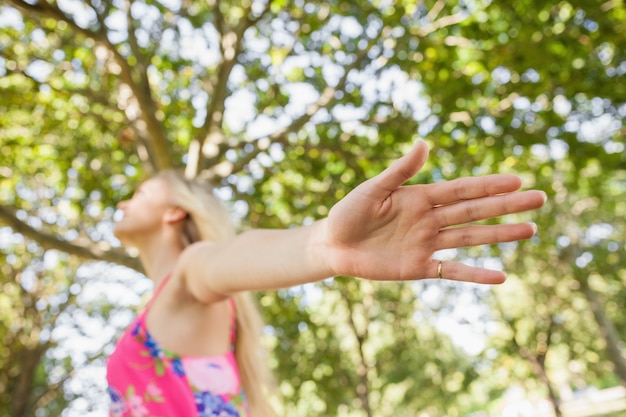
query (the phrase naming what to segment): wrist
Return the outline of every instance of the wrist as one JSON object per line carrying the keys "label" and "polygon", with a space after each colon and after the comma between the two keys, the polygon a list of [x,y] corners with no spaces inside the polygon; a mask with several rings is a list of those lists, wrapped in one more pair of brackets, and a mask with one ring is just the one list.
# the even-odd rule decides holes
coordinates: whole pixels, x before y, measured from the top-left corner
{"label": "wrist", "polygon": [[332,249],[329,237],[330,236],[328,228],[329,223],[326,218],[317,221],[310,226],[309,241],[309,261],[314,268],[317,269],[321,277],[326,278],[334,277],[340,273],[333,268],[332,257]]}

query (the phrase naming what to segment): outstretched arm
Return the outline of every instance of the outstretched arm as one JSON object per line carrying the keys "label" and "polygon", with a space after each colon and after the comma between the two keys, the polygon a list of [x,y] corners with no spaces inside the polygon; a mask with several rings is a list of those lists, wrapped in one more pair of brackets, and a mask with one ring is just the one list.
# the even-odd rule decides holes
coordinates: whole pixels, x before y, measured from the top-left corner
{"label": "outstretched arm", "polygon": [[[190,292],[199,299],[209,302],[238,291],[276,289],[319,280],[337,275],[355,276],[376,280],[413,280],[437,277],[439,261],[432,259],[433,253],[438,250],[528,239],[536,232],[531,223],[488,225],[466,225],[472,222],[539,208],[546,200],[545,193],[536,190],[518,192],[522,181],[515,175],[493,175],[463,178],[448,182],[424,185],[402,186],[421,169],[429,155],[427,145],[420,140],[411,152],[396,161],[382,173],[360,185],[332,208],[328,217],[309,226],[284,230],[255,230],[244,233],[230,241],[218,244],[202,242],[188,247],[181,257],[182,271]],[[447,261],[441,265],[442,278],[490,284],[501,283],[505,278],[504,273],[466,265],[458,262]]]}

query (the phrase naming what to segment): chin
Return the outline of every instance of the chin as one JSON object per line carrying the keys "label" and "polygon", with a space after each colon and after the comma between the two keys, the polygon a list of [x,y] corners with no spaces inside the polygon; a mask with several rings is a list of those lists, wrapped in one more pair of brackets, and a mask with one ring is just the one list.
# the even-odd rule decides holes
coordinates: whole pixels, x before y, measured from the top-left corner
{"label": "chin", "polygon": [[137,249],[136,241],[132,238],[137,236],[137,231],[131,228],[126,227],[122,224],[116,224],[113,230],[114,236],[119,240],[123,247],[127,250],[133,250]]}
{"label": "chin", "polygon": [[125,245],[128,237],[128,233],[125,233],[124,228],[121,224],[120,225],[119,223],[114,226],[113,233],[115,237],[119,240]]}

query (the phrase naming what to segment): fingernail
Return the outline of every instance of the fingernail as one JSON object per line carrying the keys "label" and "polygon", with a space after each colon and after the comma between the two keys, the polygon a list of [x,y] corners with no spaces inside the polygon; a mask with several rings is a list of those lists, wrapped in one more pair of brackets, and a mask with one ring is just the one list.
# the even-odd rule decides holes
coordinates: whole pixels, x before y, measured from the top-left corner
{"label": "fingernail", "polygon": [[532,222],[529,223],[533,229],[533,234],[537,234],[536,233],[538,229],[538,227],[536,223]]}

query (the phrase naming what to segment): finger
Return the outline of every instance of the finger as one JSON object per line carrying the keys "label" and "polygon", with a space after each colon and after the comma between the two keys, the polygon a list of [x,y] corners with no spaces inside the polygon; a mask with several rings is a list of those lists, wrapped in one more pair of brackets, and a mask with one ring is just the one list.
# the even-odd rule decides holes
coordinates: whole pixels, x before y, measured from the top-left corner
{"label": "finger", "polygon": [[504,272],[469,266],[459,262],[453,261],[441,261],[432,259],[429,265],[429,271],[433,271],[428,274],[435,278],[438,278],[439,263],[441,262],[441,279],[474,283],[485,284],[502,284],[506,279],[506,275]]}
{"label": "finger", "polygon": [[537,228],[533,223],[520,223],[518,224],[492,225],[470,226],[456,228],[446,229],[439,232],[435,246],[437,250],[501,243],[528,239],[535,235]]}
{"label": "finger", "polygon": [[433,206],[444,205],[464,200],[469,200],[494,195],[508,193],[518,190],[522,184],[521,180],[518,176],[505,174],[493,174],[488,176],[463,178],[441,183],[431,184],[426,187],[427,197]]}
{"label": "finger", "polygon": [[520,192],[488,197],[474,199],[453,204],[437,207],[434,209],[434,213],[441,225],[446,226],[457,225],[475,221],[488,219],[508,214],[516,213],[536,209],[542,206],[546,200],[545,192],[534,190]]}
{"label": "finger", "polygon": [[418,140],[416,144],[410,152],[397,160],[374,179],[376,185],[387,193],[394,191],[403,184],[416,175],[418,171],[422,168],[428,157],[429,150],[427,145],[423,140]]}

